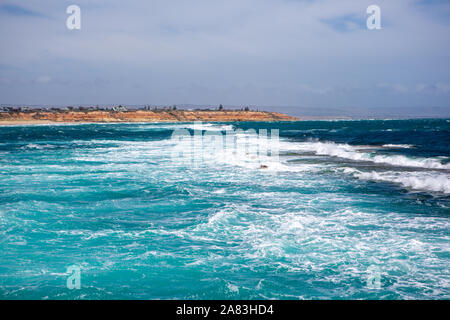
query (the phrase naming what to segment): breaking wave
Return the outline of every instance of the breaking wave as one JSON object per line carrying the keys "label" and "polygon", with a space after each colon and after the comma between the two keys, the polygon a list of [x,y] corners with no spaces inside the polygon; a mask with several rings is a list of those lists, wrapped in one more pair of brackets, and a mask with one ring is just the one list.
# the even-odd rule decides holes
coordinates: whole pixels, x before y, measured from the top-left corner
{"label": "breaking wave", "polygon": [[409,149],[414,147],[413,145],[407,144],[385,144],[381,147],[386,148],[391,148],[398,149],[396,148],[405,149]]}
{"label": "breaking wave", "polygon": [[437,158],[411,158],[401,155],[384,155],[371,152],[362,152],[359,150],[370,149],[370,147],[364,146],[360,147],[356,146],[351,146],[347,144],[339,144],[332,142],[306,142],[304,143],[295,143],[291,148],[295,146],[296,151],[308,152],[312,152],[318,155],[324,155],[357,161],[362,161],[401,167],[425,168],[432,169],[450,169],[450,163],[444,164]]}
{"label": "breaking wave", "polygon": [[362,172],[358,170],[350,168],[346,168],[343,172],[353,174],[353,176],[363,180],[367,180],[396,183],[408,189],[419,190],[431,192],[437,192],[446,194],[450,194],[450,174],[431,172],[395,172],[391,171],[387,172],[378,172],[374,171],[368,172]]}

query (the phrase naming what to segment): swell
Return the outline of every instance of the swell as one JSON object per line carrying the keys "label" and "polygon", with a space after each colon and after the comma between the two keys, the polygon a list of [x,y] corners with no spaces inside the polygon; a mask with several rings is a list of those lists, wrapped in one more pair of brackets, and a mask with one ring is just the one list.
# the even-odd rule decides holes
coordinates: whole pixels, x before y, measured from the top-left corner
{"label": "swell", "polygon": [[364,172],[351,168],[346,168],[343,172],[351,174],[355,177],[362,180],[368,180],[384,182],[390,182],[398,184],[409,189],[426,191],[450,194],[450,178],[449,174],[432,172],[393,172],[395,171],[379,172],[374,171],[368,172]]}
{"label": "swell", "polygon": [[399,167],[424,168],[431,169],[439,169],[450,170],[450,163],[442,163],[440,158],[418,158],[407,157],[403,155],[392,155],[378,154],[375,152],[363,152],[364,149],[370,150],[378,147],[370,146],[353,146],[346,144],[340,144],[332,142],[300,142],[296,143],[283,144],[287,151],[306,152],[311,152],[317,155],[336,157],[355,161],[374,162],[372,163],[382,164]]}

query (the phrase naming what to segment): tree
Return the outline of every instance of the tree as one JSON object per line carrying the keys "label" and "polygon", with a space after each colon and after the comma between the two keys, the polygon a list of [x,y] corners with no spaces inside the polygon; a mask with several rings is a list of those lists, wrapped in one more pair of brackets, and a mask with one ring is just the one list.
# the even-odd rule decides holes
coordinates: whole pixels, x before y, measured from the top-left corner
{"label": "tree", "polygon": [[219,109],[219,111],[222,111],[223,110],[223,106],[224,105],[220,104]]}

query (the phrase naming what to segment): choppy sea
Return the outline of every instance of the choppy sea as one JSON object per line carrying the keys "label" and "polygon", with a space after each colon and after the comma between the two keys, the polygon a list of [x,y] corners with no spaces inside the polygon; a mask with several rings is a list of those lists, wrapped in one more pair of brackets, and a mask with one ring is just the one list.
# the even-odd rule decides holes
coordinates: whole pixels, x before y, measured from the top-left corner
{"label": "choppy sea", "polygon": [[[425,120],[391,120],[206,123],[149,123],[1,126],[0,131],[0,299],[450,299],[450,120]],[[77,280],[81,288],[71,289],[67,284],[74,266],[80,270]],[[226,132],[234,133],[234,149],[227,143]],[[236,148],[239,139],[243,148]],[[174,132],[184,133],[175,138]]]}

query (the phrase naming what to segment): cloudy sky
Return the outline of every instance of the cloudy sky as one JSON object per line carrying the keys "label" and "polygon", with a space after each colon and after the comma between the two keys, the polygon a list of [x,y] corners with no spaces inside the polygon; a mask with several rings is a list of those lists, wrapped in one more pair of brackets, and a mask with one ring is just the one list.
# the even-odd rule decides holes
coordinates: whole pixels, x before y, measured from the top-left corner
{"label": "cloudy sky", "polygon": [[[291,106],[318,108],[374,108],[431,107],[450,108],[450,0],[173,0],[96,0],[51,1],[47,0],[0,0],[0,104],[177,104]],[[73,3],[81,7],[81,30],[68,30],[66,26],[66,8]],[[367,30],[367,6],[375,4],[381,8],[381,30]]]}

